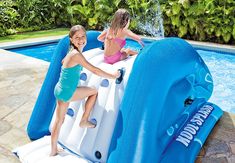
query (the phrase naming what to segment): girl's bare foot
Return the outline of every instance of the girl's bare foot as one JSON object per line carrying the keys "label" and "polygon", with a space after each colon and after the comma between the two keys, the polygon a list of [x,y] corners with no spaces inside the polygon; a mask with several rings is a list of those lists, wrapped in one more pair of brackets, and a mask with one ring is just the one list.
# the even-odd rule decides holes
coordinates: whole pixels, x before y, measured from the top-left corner
{"label": "girl's bare foot", "polygon": [[55,156],[61,152],[65,151],[63,150],[65,149],[55,149],[57,150],[52,150],[50,154],[50,156]]}
{"label": "girl's bare foot", "polygon": [[94,128],[97,126],[91,122],[86,120],[82,120],[79,125],[81,128]]}
{"label": "girl's bare foot", "polygon": [[57,151],[51,151],[50,156],[56,156],[58,154]]}

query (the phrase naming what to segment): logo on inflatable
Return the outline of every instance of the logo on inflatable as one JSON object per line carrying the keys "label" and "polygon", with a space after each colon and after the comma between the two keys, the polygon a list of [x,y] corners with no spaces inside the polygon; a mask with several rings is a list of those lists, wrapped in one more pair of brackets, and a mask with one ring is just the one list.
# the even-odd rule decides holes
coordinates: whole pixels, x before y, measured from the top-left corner
{"label": "logo on inflatable", "polygon": [[187,147],[193,139],[194,135],[196,135],[198,131],[205,121],[206,119],[210,114],[214,108],[212,106],[208,105],[205,105],[199,109],[192,118],[187,124],[184,128],[180,133],[176,139],[176,141],[180,142],[181,143]]}

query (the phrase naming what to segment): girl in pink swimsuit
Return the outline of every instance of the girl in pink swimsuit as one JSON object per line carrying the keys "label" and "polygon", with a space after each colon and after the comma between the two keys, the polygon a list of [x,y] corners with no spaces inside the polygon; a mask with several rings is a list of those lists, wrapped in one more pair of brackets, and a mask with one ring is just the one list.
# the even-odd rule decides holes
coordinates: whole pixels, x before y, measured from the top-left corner
{"label": "girl in pink swimsuit", "polygon": [[104,42],[104,62],[111,64],[113,64],[121,60],[127,59],[126,58],[130,55],[136,55],[137,53],[136,51],[129,49],[122,48],[125,46],[126,42],[125,38],[128,37],[134,40],[139,42],[143,48],[144,45],[142,41],[141,42],[141,37],[137,35],[130,30],[128,29],[130,21],[130,15],[128,11],[124,9],[118,9],[115,13],[110,27],[106,30],[105,30],[98,36],[98,40]]}

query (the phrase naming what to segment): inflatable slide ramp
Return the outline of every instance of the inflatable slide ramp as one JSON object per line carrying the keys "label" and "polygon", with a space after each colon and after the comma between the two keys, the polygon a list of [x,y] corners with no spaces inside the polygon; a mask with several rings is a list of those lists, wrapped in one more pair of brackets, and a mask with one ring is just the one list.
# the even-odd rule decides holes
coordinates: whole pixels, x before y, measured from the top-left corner
{"label": "inflatable slide ramp", "polygon": [[[135,57],[129,57],[126,61],[121,61],[113,65],[107,64],[103,62],[103,50],[96,48],[87,51],[83,53],[87,60],[94,65],[108,72],[114,72],[121,68],[124,73],[123,79],[120,84],[115,81],[117,80],[103,78],[93,74],[84,68],[83,69],[80,76],[80,86],[84,86],[95,87],[98,91],[98,96],[90,117],[90,120],[96,123],[96,127],[94,129],[80,128],[79,123],[84,110],[84,100],[70,103],[65,119],[60,132],[59,141],[61,147],[66,150],[55,158],[49,157],[50,147],[50,137],[47,136],[37,140],[25,146],[19,148],[14,151],[19,157],[22,162],[33,163],[46,162],[47,160],[51,161],[55,161],[63,155],[63,157],[68,157],[68,152],[73,154],[68,158],[74,157],[73,155],[81,156],[89,160],[101,162],[105,162],[107,158],[108,150],[119,109],[127,82]],[[50,129],[54,121],[55,113],[50,124]]]}

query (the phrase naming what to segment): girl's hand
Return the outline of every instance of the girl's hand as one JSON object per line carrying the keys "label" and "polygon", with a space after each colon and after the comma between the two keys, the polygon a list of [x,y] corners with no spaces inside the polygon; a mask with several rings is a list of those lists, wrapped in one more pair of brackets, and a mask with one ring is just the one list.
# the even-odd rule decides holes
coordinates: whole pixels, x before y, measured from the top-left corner
{"label": "girl's hand", "polygon": [[108,40],[112,40],[114,38],[110,35],[108,35],[107,38]]}
{"label": "girl's hand", "polygon": [[120,71],[118,69],[116,73],[115,71],[114,77],[115,75],[115,79],[119,78],[121,75]]}
{"label": "girl's hand", "polygon": [[142,40],[138,42],[142,47],[143,48],[145,46],[143,41]]}

